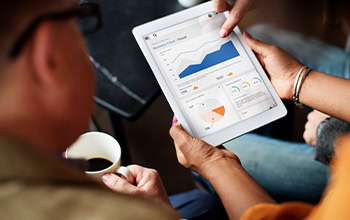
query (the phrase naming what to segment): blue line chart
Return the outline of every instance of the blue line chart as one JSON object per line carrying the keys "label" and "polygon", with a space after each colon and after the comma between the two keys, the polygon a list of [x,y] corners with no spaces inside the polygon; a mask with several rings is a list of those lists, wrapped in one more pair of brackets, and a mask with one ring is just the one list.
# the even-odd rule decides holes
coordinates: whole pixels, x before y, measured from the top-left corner
{"label": "blue line chart", "polygon": [[216,42],[220,40],[221,38],[219,37],[218,39],[206,42],[200,46],[200,47],[195,50],[188,51],[179,53],[179,55],[174,59],[175,60],[171,62],[174,63],[181,55],[189,53],[196,52],[204,46],[208,44]]}
{"label": "blue line chart", "polygon": [[207,54],[204,58],[200,64],[194,64],[190,65],[183,71],[179,74],[179,78],[181,79],[185,77],[189,76],[198,72],[229,60],[234,58],[240,56],[239,52],[237,50],[232,42],[233,41],[229,41],[222,45],[220,49],[214,52]]}

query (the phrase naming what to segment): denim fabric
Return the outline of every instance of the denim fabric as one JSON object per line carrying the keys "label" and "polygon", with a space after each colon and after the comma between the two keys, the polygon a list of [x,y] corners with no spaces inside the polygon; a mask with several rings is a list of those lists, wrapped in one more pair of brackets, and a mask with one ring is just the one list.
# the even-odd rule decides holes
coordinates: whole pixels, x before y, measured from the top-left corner
{"label": "denim fabric", "polygon": [[280,202],[285,201],[292,201],[294,200],[314,203],[318,202],[328,182],[328,166],[314,160],[315,154],[315,148],[311,147],[310,145],[283,141],[250,133],[229,142],[224,145],[227,149],[233,152],[239,157],[244,168],[273,198]]}
{"label": "denim fabric", "polygon": [[178,194],[170,196],[169,199],[174,209],[180,214],[182,218],[187,219],[199,219],[203,220],[210,219],[219,219],[223,220],[228,219],[228,217],[222,204],[219,198],[216,194],[203,191],[196,189],[191,191]]}

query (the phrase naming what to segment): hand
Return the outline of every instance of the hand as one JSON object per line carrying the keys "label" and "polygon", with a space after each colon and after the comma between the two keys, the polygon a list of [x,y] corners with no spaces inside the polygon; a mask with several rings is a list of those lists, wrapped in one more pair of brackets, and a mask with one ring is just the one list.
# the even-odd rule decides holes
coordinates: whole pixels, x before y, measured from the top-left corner
{"label": "hand", "polygon": [[214,7],[217,12],[221,12],[230,11],[230,14],[228,18],[225,23],[224,23],[220,32],[220,36],[222,37],[226,37],[229,33],[231,33],[233,29],[239,22],[243,17],[255,4],[255,0],[236,0],[236,1],[232,7],[230,4],[226,1],[228,0],[214,0]]}
{"label": "hand", "polygon": [[278,47],[267,44],[252,38],[249,34],[245,32],[244,37],[245,41],[250,48],[256,53],[258,59],[269,75],[271,81],[279,96],[283,99],[292,99],[293,95],[293,88],[295,79],[298,72],[302,68],[303,64]]}
{"label": "hand", "polygon": [[221,150],[212,146],[201,140],[195,138],[189,135],[183,128],[179,123],[175,123],[170,130],[170,134],[174,141],[176,150],[177,157],[180,164],[187,168],[189,168],[194,171],[203,176],[206,176],[205,173],[208,169],[205,168],[211,165],[217,161],[227,159],[234,160],[240,164],[238,157],[234,154],[229,151],[225,150]]}
{"label": "hand", "polygon": [[321,112],[315,110],[311,112],[310,112],[307,117],[308,120],[306,124],[305,125],[305,130],[303,136],[306,143],[312,146],[315,146],[317,142],[317,137],[316,132],[318,127],[321,122],[330,116]]}
{"label": "hand", "polygon": [[127,167],[129,169],[135,180],[135,185],[131,184],[125,179],[114,174],[105,174],[102,179],[106,186],[107,186],[114,191],[128,194],[133,195],[146,197],[151,199],[159,203],[166,204],[171,206],[166,192],[160,177],[157,171],[153,169],[146,168],[136,165],[131,165]]}

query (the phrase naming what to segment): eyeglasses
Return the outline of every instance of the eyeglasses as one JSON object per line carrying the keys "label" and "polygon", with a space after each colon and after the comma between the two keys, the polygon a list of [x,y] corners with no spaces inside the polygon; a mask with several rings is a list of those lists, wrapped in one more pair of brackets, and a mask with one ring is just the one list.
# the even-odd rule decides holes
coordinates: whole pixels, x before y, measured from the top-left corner
{"label": "eyeglasses", "polygon": [[17,40],[14,45],[10,51],[9,55],[11,59],[16,58],[20,53],[23,48],[30,37],[39,25],[46,20],[61,20],[68,19],[72,17],[78,17],[80,25],[81,32],[85,35],[97,32],[98,30],[102,28],[102,18],[99,5],[95,3],[83,3],[79,5],[79,8],[75,8],[65,11],[47,14],[39,17],[33,21]]}

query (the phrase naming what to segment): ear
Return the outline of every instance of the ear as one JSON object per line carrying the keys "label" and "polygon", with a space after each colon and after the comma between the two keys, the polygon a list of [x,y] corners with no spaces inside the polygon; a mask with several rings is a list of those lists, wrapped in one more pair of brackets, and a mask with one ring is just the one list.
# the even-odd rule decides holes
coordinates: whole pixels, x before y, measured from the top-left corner
{"label": "ear", "polygon": [[31,47],[32,53],[31,52],[35,77],[41,85],[45,86],[50,86],[50,87],[54,85],[58,79],[58,59],[57,52],[55,49],[56,45],[55,42],[56,36],[55,31],[54,24],[50,22],[46,22],[39,26],[32,39],[32,43]]}

